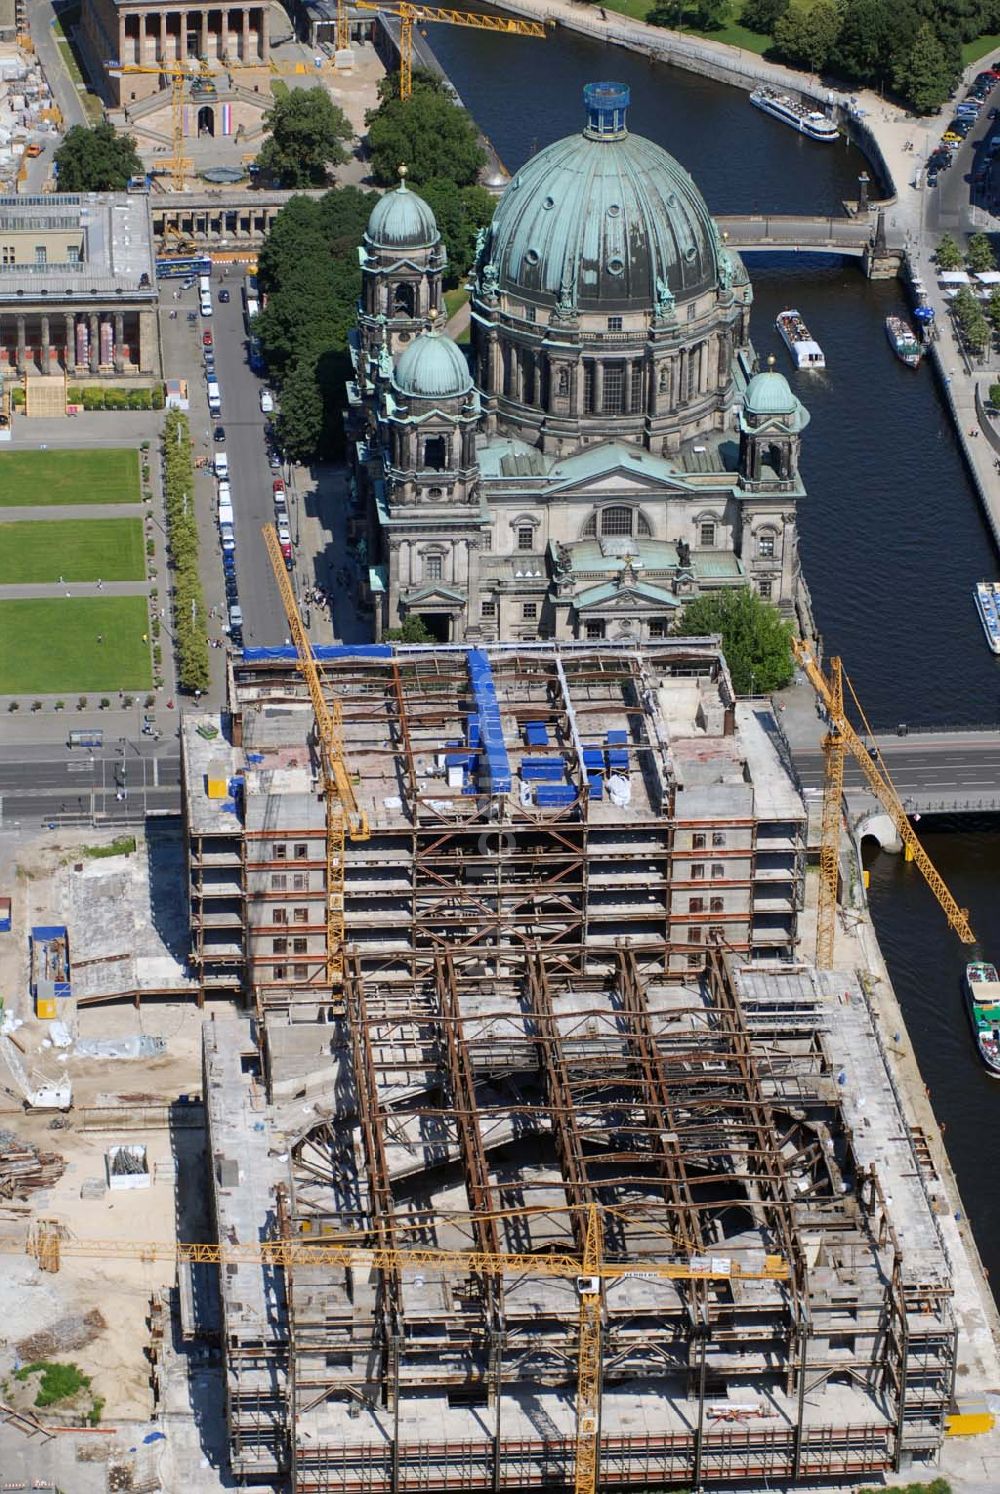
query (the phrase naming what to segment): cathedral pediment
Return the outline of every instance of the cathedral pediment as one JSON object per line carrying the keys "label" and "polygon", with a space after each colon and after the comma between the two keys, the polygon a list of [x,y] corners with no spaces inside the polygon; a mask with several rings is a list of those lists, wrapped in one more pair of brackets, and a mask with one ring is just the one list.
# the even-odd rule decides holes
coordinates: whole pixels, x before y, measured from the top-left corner
{"label": "cathedral pediment", "polygon": [[616,580],[590,587],[578,593],[574,600],[577,611],[599,609],[602,614],[625,613],[632,615],[639,611],[661,611],[665,608],[675,609],[681,604],[671,592],[647,582],[634,579],[630,581],[620,577]]}
{"label": "cathedral pediment", "polygon": [[557,463],[549,472],[549,495],[584,500],[611,497],[643,499],[669,491],[688,491],[690,485],[667,461],[648,452],[634,450],[617,442],[589,449]]}

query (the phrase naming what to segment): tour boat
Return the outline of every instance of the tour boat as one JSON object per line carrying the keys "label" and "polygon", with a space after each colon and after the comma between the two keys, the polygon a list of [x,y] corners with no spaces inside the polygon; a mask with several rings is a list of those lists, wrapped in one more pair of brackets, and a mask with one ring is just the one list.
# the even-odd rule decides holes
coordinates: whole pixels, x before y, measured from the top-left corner
{"label": "tour boat", "polygon": [[799,312],[794,309],[786,309],[779,313],[776,319],[777,329],[790,352],[798,369],[825,369],[826,365],[824,353],[819,345],[813,338]]}
{"label": "tour boat", "polygon": [[986,962],[971,962],[966,965],[965,976],[966,1002],[980,1057],[986,1068],[994,1075],[1000,1077],[1000,978],[994,965]]}
{"label": "tour boat", "polygon": [[753,105],[808,137],[820,141],[832,141],[838,138],[839,132],[835,123],[825,114],[789,96],[767,87],[759,87],[750,94],[750,101]]}
{"label": "tour boat", "polygon": [[885,318],[885,328],[889,343],[897,357],[909,368],[917,369],[922,361],[923,353],[923,345],[907,321],[895,315],[890,315]]}
{"label": "tour boat", "polygon": [[995,654],[1000,654],[1000,582],[983,581],[976,584],[975,592],[976,605],[991,651]]}

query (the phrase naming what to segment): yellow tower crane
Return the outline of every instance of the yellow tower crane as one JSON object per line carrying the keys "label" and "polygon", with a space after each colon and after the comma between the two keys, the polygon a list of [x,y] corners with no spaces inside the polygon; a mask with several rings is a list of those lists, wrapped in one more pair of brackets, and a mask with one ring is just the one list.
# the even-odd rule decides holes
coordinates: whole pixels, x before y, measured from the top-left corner
{"label": "yellow tower crane", "polygon": [[211,79],[215,76],[204,63],[192,67],[190,62],[159,62],[147,64],[125,64],[118,61],[107,61],[105,66],[109,74],[131,75],[136,74],[157,75],[170,80],[171,88],[171,112],[173,159],[167,162],[170,169],[172,184],[175,191],[183,191],[186,174],[192,169],[192,161],[184,157],[183,111],[185,82],[197,79]]}
{"label": "yellow tower crane", "polygon": [[[241,1244],[162,1242],[65,1238],[56,1220],[40,1220],[28,1235],[27,1250],[44,1271],[58,1272],[63,1256],[220,1265],[259,1264],[285,1269],[322,1265],[361,1271],[437,1270],[474,1275],[507,1274],[544,1276],[575,1280],[580,1302],[574,1494],[597,1494],[599,1466],[601,1318],[604,1284],[629,1278],[708,1282],[742,1280],[789,1281],[789,1264],[779,1255],[766,1255],[762,1263],[747,1267],[732,1258],[716,1257],[610,1262],[601,1258],[602,1222],[597,1204],[586,1207],[585,1243],[581,1258],[566,1254],[533,1255],[476,1250],[460,1251],[421,1246],[364,1248],[349,1235],[344,1243],[329,1237],[316,1240],[282,1238]],[[22,1249],[24,1241],[0,1237],[0,1252]]]}
{"label": "yellow tower crane", "polygon": [[[543,38],[547,35],[545,23],[518,20],[506,15],[470,12],[440,7],[416,5],[403,0],[384,5],[376,3],[372,0],[352,0],[355,9],[374,11],[400,20],[400,99],[407,100],[412,93],[413,28],[415,23],[427,22],[451,24],[505,34]],[[338,29],[340,23],[338,8]]]}
{"label": "yellow tower crane", "polygon": [[327,701],[322,679],[307,636],[273,525],[265,525],[262,532],[298,658],[298,666],[306,682],[314,712],[325,803],[327,935],[326,970],[328,983],[334,990],[343,986],[345,955],[345,925],[346,835],[355,841],[368,840],[370,832],[366,814],[359,808],[344,755],[340,701]]}
{"label": "yellow tower crane", "polygon": [[841,816],[845,752],[850,752],[860,768],[868,786],[890,816],[904,844],[907,858],[915,862],[962,943],[973,944],[977,941],[968,920],[968,911],[960,908],[920,842],[895,789],[880,753],[876,763],[848,718],[844,709],[843,674],[839,657],[831,660],[829,679],[821,670],[811,646],[802,640],[792,640],[795,656],[827,713],[830,730],[823,744],[826,763],[820,861],[821,871],[817,941],[817,966],[829,969],[833,963]]}

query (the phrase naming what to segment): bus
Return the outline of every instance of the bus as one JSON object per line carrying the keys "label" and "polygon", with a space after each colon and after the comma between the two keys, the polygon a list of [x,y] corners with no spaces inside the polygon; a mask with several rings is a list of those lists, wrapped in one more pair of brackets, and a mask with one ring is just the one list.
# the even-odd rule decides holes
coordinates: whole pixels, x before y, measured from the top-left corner
{"label": "bus", "polygon": [[211,259],[206,256],[179,256],[168,258],[157,258],[156,263],[156,278],[182,278],[211,276]]}

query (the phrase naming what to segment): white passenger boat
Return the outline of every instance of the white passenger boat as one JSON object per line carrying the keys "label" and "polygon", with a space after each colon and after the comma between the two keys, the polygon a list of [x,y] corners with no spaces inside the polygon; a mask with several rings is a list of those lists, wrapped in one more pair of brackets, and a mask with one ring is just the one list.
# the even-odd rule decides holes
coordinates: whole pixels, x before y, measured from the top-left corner
{"label": "white passenger boat", "polygon": [[776,327],[792,356],[798,369],[826,369],[825,356],[821,347],[813,338],[800,313],[794,309],[786,309],[779,313],[776,319]]}
{"label": "white passenger boat", "polygon": [[789,96],[767,87],[759,87],[750,94],[750,102],[756,107],[811,138],[820,141],[832,141],[838,138],[839,132],[836,125],[827,115]]}
{"label": "white passenger boat", "polygon": [[1000,654],[1000,582],[983,581],[976,584],[975,592],[976,605],[991,651],[995,654]]}

